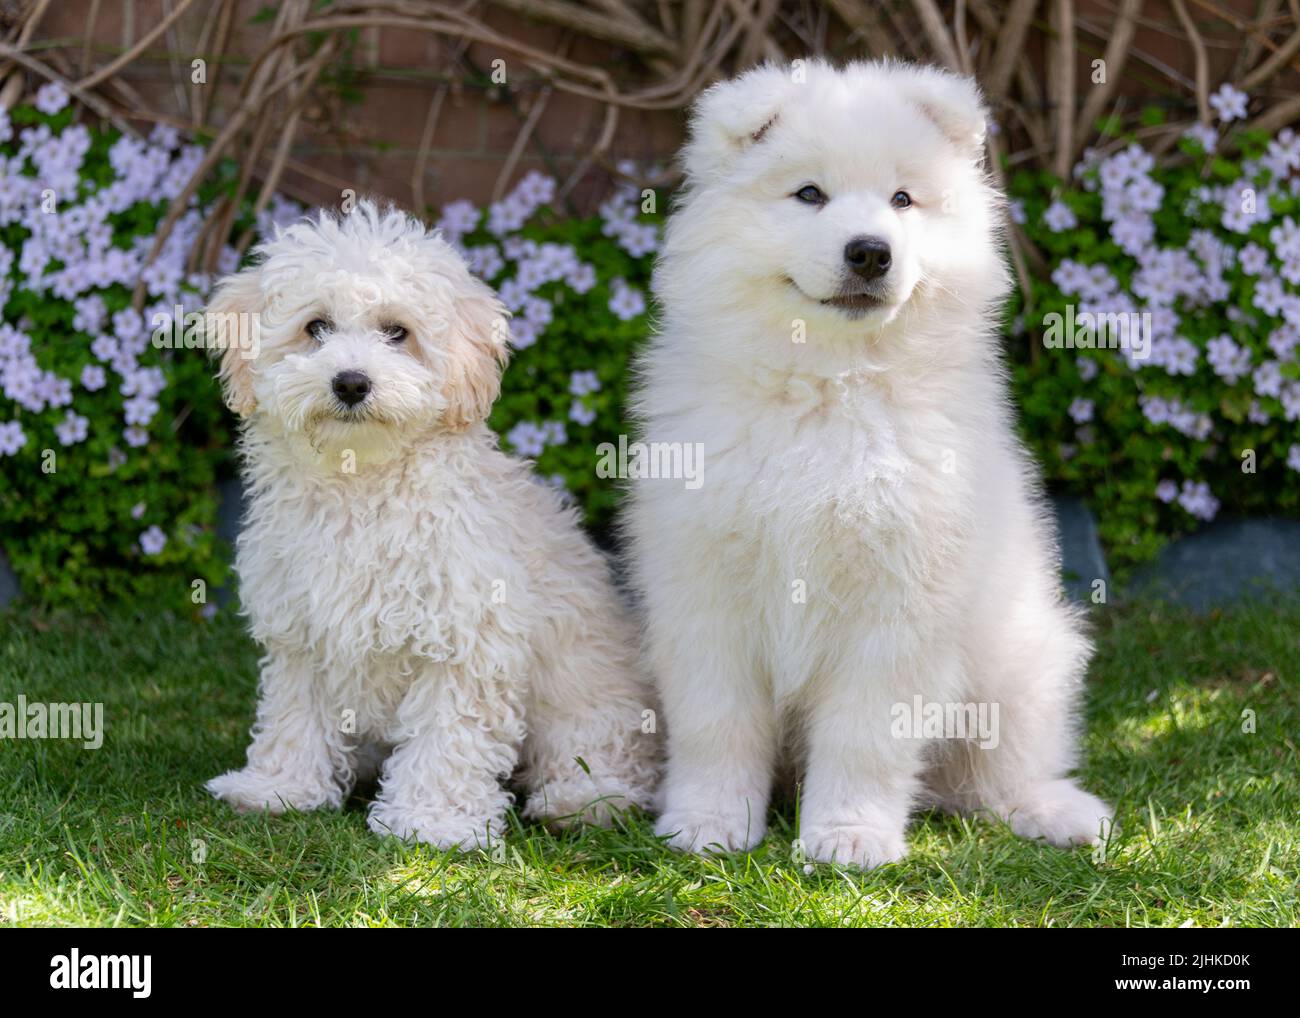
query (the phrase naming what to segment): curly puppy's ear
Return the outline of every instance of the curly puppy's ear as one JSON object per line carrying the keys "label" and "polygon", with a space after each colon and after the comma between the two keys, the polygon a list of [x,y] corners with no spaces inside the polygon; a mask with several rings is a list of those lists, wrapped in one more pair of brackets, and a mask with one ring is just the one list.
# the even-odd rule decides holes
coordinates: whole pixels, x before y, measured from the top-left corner
{"label": "curly puppy's ear", "polygon": [[501,372],[509,357],[508,313],[491,288],[470,276],[468,287],[457,296],[455,316],[446,350],[446,378],[442,393],[446,403],[444,422],[452,429],[462,429],[487,417],[499,393]]}
{"label": "curly puppy's ear", "polygon": [[259,317],[262,306],[261,272],[260,268],[250,268],[225,278],[218,285],[205,311],[205,335],[209,352],[220,356],[218,375],[223,387],[225,401],[231,410],[242,417],[248,417],[257,406],[252,384],[252,364],[260,348]]}
{"label": "curly puppy's ear", "polygon": [[696,100],[691,112],[690,136],[682,152],[683,165],[688,177],[697,184],[724,174],[738,156],[760,142],[766,133],[779,119],[784,102],[794,84],[793,71],[786,67],[767,65],[749,70],[736,78],[713,85]]}
{"label": "curly puppy's ear", "polygon": [[954,145],[965,158],[978,159],[982,157],[987,130],[988,112],[978,87],[972,79],[937,68],[906,65],[895,71],[903,78],[903,93]]}

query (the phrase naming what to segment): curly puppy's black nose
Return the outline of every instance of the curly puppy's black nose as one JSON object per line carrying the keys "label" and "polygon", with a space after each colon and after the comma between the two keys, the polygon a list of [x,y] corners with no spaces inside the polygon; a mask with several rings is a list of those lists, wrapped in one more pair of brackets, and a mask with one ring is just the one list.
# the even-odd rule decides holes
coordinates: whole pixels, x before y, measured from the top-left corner
{"label": "curly puppy's black nose", "polygon": [[371,383],[367,375],[360,371],[351,370],[341,372],[332,379],[332,389],[337,398],[347,406],[354,406],[365,399],[371,388]]}
{"label": "curly puppy's black nose", "polygon": [[844,257],[847,264],[852,271],[864,279],[873,280],[883,276],[891,267],[891,252],[889,244],[880,238],[872,237],[857,237],[847,243],[844,252]]}

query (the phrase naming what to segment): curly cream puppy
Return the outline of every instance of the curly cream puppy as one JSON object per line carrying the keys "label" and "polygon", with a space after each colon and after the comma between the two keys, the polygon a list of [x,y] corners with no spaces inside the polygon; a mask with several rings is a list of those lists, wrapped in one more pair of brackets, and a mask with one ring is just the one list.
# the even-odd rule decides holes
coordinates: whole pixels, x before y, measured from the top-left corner
{"label": "curly cream puppy", "polygon": [[240,597],[254,636],[263,647],[259,703],[245,767],[210,780],[207,789],[239,810],[338,808],[367,762],[386,755],[368,823],[373,830],[448,848],[471,848],[499,835],[510,797],[501,782],[522,764],[527,816],[606,819],[611,805],[649,805],[656,777],[653,737],[640,731],[650,697],[635,660],[636,633],[620,611],[605,563],[552,492],[530,478],[528,464],[503,454],[484,422],[497,393],[509,339],[504,308],[447,243],[404,214],[362,203],[348,215],[298,223],[258,248],[259,264],[222,281],[206,316],[209,344],[223,350],[220,371],[229,403],[244,419],[241,444],[250,503],[237,551]]}
{"label": "curly cream puppy", "polygon": [[[658,829],[678,849],[745,849],[761,840],[774,771],[786,759],[801,775],[800,836],[808,857],[869,867],[903,857],[908,813],[920,803],[996,814],[1022,835],[1064,845],[1096,839],[1110,810],[1067,778],[1076,760],[1076,703],[1090,650],[1077,613],[1061,601],[1053,533],[1030,462],[1014,435],[996,331],[1008,282],[997,228],[1001,203],[980,166],[986,114],[972,82],[937,70],[898,65],[762,67],[709,90],[698,103],[683,160],[689,185],[669,225],[655,284],[665,317],[643,361],[639,409],[647,442],[703,447],[703,485],[662,478],[637,480],[628,521],[637,580],[648,615],[648,649],[664,706],[670,756]],[[983,737],[946,720],[992,719]]]}

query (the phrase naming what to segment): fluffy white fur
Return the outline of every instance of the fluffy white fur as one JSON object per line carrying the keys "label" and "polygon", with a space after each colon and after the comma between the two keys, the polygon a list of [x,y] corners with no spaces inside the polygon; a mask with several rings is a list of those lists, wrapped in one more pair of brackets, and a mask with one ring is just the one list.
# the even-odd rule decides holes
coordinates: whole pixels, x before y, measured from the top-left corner
{"label": "fluffy white fur", "polygon": [[[1021,835],[1065,845],[1096,840],[1109,809],[1066,777],[1076,763],[1076,703],[1090,651],[1078,614],[1061,601],[1055,541],[1029,460],[1013,434],[997,336],[998,308],[1009,284],[997,237],[1001,205],[980,167],[986,110],[970,81],[936,70],[898,64],[761,68],[710,89],[698,102],[684,158],[689,187],[670,222],[655,284],[665,318],[642,364],[638,407],[646,440],[703,443],[704,484],[690,491],[678,480],[636,481],[628,520],[637,584],[644,598],[650,663],[663,700],[670,756],[658,829],[677,849],[745,849],[761,840],[774,773],[787,761],[800,776],[800,837],[809,858],[868,867],[904,857],[908,813],[920,803],[1002,817]],[[894,738],[890,710],[920,694],[927,703],[990,702],[1000,709],[1000,746],[983,750],[972,742]],[[844,267],[845,243],[859,236],[881,238],[893,249],[886,277],[866,287]],[[880,299],[869,311],[823,303],[861,289]],[[830,198],[818,207],[791,197],[812,182]],[[902,188],[914,206],[896,210],[890,198]]]}
{"label": "fluffy white fur", "polygon": [[[507,353],[506,311],[447,244],[412,218],[363,203],[346,216],[299,223],[260,247],[258,265],[222,281],[207,315],[211,343],[228,345],[220,368],[229,403],[245,417],[241,445],[251,501],[236,554],[241,601],[263,648],[260,700],[245,767],[209,781],[207,789],[239,810],[339,807],[361,771],[386,756],[369,826],[443,847],[473,847],[499,834],[510,796],[501,783],[521,764],[528,816],[607,819],[610,805],[650,804],[656,777],[654,737],[640,732],[651,694],[635,660],[636,634],[622,614],[604,562],[553,493],[530,478],[528,465],[503,454],[485,423]],[[372,384],[364,403],[349,408],[335,396],[331,381],[342,371],[363,371]],[[260,352],[251,360],[229,343],[242,313],[260,315]]]}

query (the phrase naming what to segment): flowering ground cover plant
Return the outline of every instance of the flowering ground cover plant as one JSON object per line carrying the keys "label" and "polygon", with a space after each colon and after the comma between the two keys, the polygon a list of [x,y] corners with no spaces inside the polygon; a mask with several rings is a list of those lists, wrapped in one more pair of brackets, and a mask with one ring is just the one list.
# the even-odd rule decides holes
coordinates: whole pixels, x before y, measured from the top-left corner
{"label": "flowering ground cover plant", "polygon": [[[1051,273],[1033,274],[1031,305],[1019,298],[1011,309],[1015,373],[1024,435],[1055,483],[1084,495],[1095,510],[1112,565],[1121,569],[1150,557],[1169,536],[1187,531],[1221,513],[1295,515],[1300,503],[1300,139],[1288,128],[1275,137],[1245,135],[1234,154],[1210,125],[1198,125],[1181,136],[1178,152],[1159,160],[1135,143],[1105,155],[1086,154],[1068,187],[1046,174],[1020,174],[1012,181],[1012,215],[1050,260]],[[1147,344],[1118,349],[1082,343],[1074,349],[1043,347],[1044,325],[1058,316],[1085,314],[1121,316],[1139,327]],[[1211,102],[1223,125],[1244,115],[1245,96],[1225,85]]]}
{"label": "flowering ground cover plant", "polygon": [[464,251],[474,272],[497,289],[512,314],[512,360],[489,422],[502,436],[506,449],[535,460],[539,476],[582,507],[587,523],[599,529],[610,523],[619,496],[617,481],[596,474],[597,448],[628,433],[626,404],[629,360],[649,329],[647,288],[661,228],[653,194],[645,196],[629,185],[618,186],[593,218],[560,218],[548,207],[556,189],[554,180],[533,171],[506,198],[481,211],[465,200],[445,206],[437,227]]}
{"label": "flowering ground cover plant", "polygon": [[[1068,184],[1041,174],[1019,174],[1011,182],[1012,214],[1050,262],[1048,271],[1031,273],[1031,303],[1017,295],[1009,311],[1017,401],[1025,436],[1054,486],[1084,494],[1096,511],[1112,565],[1121,569],[1150,557],[1163,541],[1223,512],[1296,514],[1300,505],[1300,141],[1289,129],[1272,138],[1247,136],[1231,155],[1215,129],[1202,125],[1183,136],[1177,154],[1159,159],[1136,145],[1085,158]],[[187,270],[187,251],[215,197],[232,184],[236,168],[227,164],[194,196],[156,263],[143,267],[161,219],[203,153],[165,128],[143,140],[80,124],[58,86],[46,86],[34,106],[0,116],[0,303],[0,541],[29,596],[64,604],[157,593],[191,605],[195,580],[216,584],[225,576],[226,554],[215,537],[215,478],[231,466],[232,426],[202,351],[157,348],[150,336],[177,306],[199,309],[212,280]],[[553,211],[555,181],[530,172],[507,197],[482,209],[460,200],[444,206],[437,225],[511,308],[514,351],[490,422],[510,451],[535,460],[539,479],[560,489],[597,529],[611,523],[619,482],[597,475],[598,446],[627,434],[628,362],[650,328],[649,281],[663,221],[653,196],[623,184],[590,218],[565,217]],[[1047,349],[1043,323],[1065,313],[1150,316],[1147,349]],[[262,233],[302,211],[279,199],[255,221],[246,212],[234,226]],[[1221,91],[1212,104],[1225,124],[1240,115],[1238,97]],[[142,273],[148,290],[143,315],[130,310],[131,290]],[[237,252],[222,250],[220,272],[236,268]]]}
{"label": "flowering ground cover plant", "polygon": [[[90,605],[105,598],[159,596],[205,610],[206,587],[225,577],[224,554],[217,548],[215,479],[231,443],[225,414],[211,377],[212,367],[201,349],[158,349],[151,336],[177,305],[199,309],[210,280],[186,270],[187,254],[209,204],[234,178],[228,165],[192,199],[157,260],[144,266],[160,221],[204,154],[165,126],[143,139],[78,123],[65,93],[53,83],[39,90],[35,105],[0,114],[0,300],[4,309],[0,340],[0,541],[25,592],[47,603]],[[142,277],[148,294],[143,313],[131,309],[132,291]],[[221,256],[223,269],[234,269],[239,256],[228,246]],[[276,207],[262,219],[293,214],[295,209]],[[246,215],[235,228],[252,225]]]}

